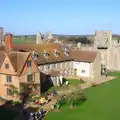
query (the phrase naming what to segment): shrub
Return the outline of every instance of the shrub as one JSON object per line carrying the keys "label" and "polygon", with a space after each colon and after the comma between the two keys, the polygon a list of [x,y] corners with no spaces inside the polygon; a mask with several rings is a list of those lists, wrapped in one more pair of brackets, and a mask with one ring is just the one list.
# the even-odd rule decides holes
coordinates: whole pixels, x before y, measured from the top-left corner
{"label": "shrub", "polygon": [[65,104],[66,102],[66,100],[64,96],[61,96],[60,100],[58,102],[61,106]]}
{"label": "shrub", "polygon": [[78,89],[80,90],[76,90],[66,93],[68,94],[63,94],[60,96],[59,97],[59,101],[58,102],[61,106],[66,104],[70,104],[71,105],[71,109],[74,105],[79,104],[80,104],[86,101],[86,98],[82,90]]}
{"label": "shrub", "polygon": [[14,105],[22,103],[19,101],[12,101],[13,106]]}
{"label": "shrub", "polygon": [[98,85],[96,83],[92,83],[92,87],[96,87]]}

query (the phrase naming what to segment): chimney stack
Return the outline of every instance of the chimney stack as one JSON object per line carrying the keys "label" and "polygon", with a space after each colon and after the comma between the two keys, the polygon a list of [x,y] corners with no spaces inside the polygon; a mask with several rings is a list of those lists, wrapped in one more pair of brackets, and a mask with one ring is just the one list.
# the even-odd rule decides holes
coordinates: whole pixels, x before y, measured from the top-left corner
{"label": "chimney stack", "polygon": [[5,48],[7,52],[10,52],[12,49],[12,35],[9,31],[9,33],[6,33],[4,37],[5,44]]}

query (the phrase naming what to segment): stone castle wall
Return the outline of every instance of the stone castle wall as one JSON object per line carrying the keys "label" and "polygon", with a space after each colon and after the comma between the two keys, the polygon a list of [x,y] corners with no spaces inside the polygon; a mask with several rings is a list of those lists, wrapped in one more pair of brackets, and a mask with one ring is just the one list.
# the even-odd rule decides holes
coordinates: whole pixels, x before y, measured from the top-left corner
{"label": "stone castle wall", "polygon": [[108,49],[98,49],[93,46],[86,45],[85,47],[85,45],[81,45],[79,49],[85,51],[83,50],[92,51],[96,51],[100,53],[101,59],[101,64],[104,64],[107,69],[112,70],[120,71],[120,63],[119,65],[120,61],[119,63],[120,59],[120,42],[117,41],[119,40],[112,40],[110,48],[109,46]]}

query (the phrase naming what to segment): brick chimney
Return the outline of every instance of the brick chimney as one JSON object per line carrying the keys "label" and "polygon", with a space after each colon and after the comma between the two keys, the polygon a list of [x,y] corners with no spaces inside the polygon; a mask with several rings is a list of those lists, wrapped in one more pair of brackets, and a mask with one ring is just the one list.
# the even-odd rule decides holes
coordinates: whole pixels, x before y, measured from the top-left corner
{"label": "brick chimney", "polygon": [[5,48],[7,52],[10,52],[12,49],[12,34],[10,33],[6,33],[4,37],[5,44]]}

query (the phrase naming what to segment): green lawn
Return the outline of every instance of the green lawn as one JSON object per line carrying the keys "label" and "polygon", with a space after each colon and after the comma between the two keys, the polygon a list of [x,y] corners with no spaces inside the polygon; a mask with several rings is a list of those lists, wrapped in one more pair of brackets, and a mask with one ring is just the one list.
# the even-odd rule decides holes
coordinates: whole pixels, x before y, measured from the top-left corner
{"label": "green lawn", "polygon": [[[75,86],[79,84],[84,83],[77,79],[66,79],[69,83],[70,85],[74,85]],[[60,87],[56,86],[51,87],[48,91],[48,92],[52,92],[53,88],[56,90],[60,90],[63,89],[61,90],[65,89],[66,90],[68,86],[65,84],[65,81],[64,84],[61,86]]]}
{"label": "green lawn", "polygon": [[16,39],[18,38],[14,38],[12,40],[14,45],[15,44],[26,44],[31,43],[35,43],[35,40],[30,39],[26,40]]}
{"label": "green lawn", "polygon": [[114,72],[116,73],[108,72],[109,77],[110,76],[113,76],[120,77],[120,72]]}
{"label": "green lawn", "polygon": [[68,81],[70,85],[74,85],[82,83],[79,79],[68,79]]}
{"label": "green lawn", "polygon": [[86,95],[88,100],[84,103],[82,105],[78,106],[73,109],[71,109],[67,106],[63,106],[60,110],[60,112],[50,112],[46,115],[45,120],[119,120],[120,118],[120,93],[119,95],[120,87],[120,76],[112,81],[110,81],[108,82],[93,88],[94,87],[89,88],[85,90],[85,95]]}

